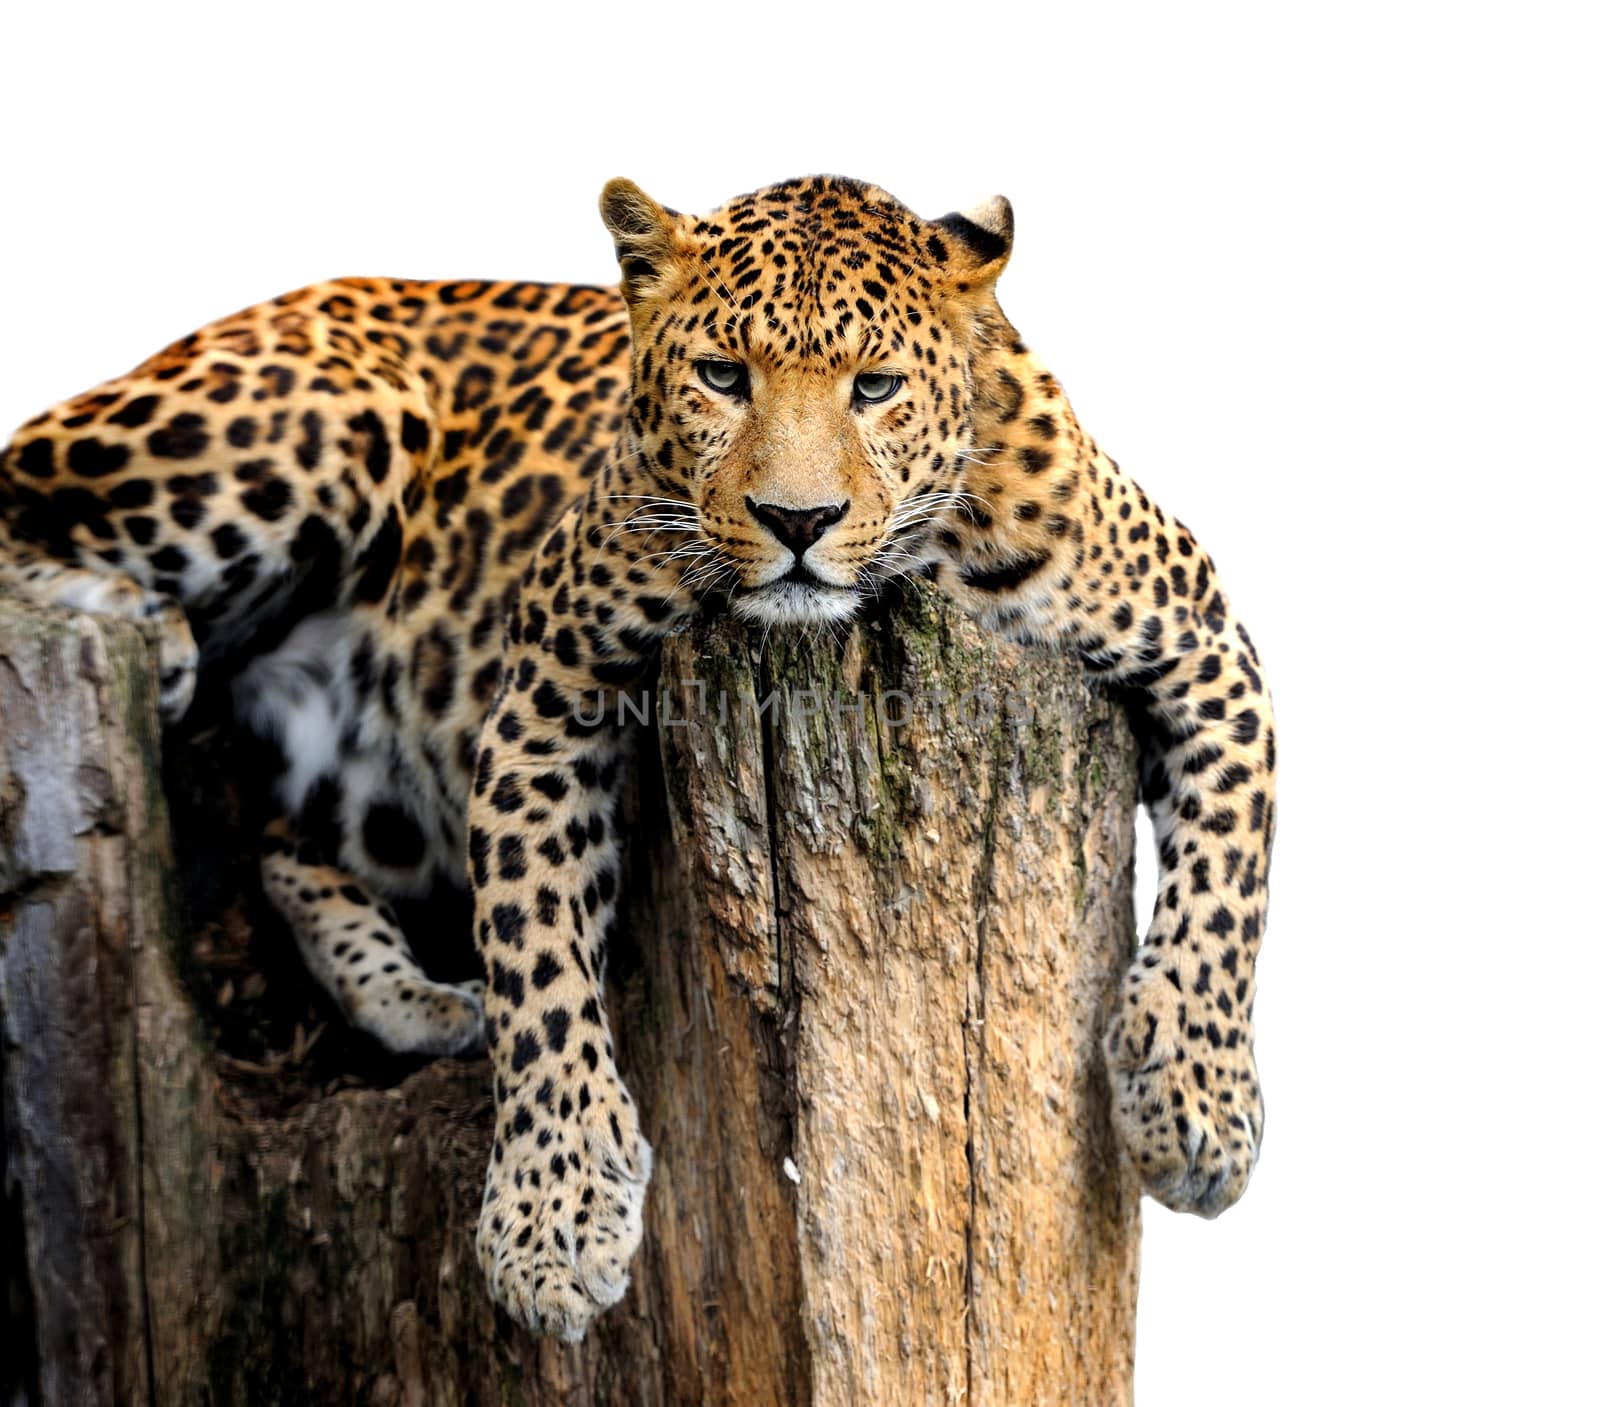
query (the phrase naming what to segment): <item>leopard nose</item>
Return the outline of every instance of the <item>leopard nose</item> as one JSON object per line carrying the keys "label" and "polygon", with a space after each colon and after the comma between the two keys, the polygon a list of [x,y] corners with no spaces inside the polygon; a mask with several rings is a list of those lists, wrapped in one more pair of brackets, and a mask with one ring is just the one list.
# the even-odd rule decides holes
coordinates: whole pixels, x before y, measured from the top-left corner
{"label": "leopard nose", "polygon": [[794,552],[797,559],[819,540],[828,529],[845,517],[850,505],[849,501],[806,508],[797,508],[757,502],[747,496],[746,505],[753,517],[769,529],[780,542]]}

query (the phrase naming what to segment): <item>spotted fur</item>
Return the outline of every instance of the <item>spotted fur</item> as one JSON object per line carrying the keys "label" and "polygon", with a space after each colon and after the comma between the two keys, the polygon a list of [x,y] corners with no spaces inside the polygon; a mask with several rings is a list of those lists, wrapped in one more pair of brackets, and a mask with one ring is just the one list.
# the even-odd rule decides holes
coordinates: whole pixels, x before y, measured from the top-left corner
{"label": "spotted fur", "polygon": [[[478,1250],[497,1300],[534,1329],[573,1338],[625,1291],[652,1155],[615,1063],[602,982],[621,881],[615,801],[630,742],[614,701],[647,678],[660,642],[715,594],[754,622],[844,621],[889,577],[923,574],[997,633],[1075,651],[1133,710],[1163,871],[1158,909],[1109,1019],[1106,1046],[1118,1133],[1151,1193],[1173,1207],[1214,1215],[1243,1192],[1264,1128],[1250,1027],[1274,815],[1275,731],[1260,661],[1201,548],[1082,433],[1060,388],[1000,312],[993,287],[1012,250],[1012,210],[1002,198],[938,221],[920,220],[879,189],[831,177],[775,185],[701,217],[676,215],[621,180],[601,197],[622,270],[622,288],[347,279],[290,294],[201,330],[120,379],[29,422],[0,461],[1,579],[39,598],[157,621],[168,713],[184,710],[197,668],[231,676],[241,717],[280,748],[279,819],[262,845],[266,888],[348,1017],[397,1049],[450,1051],[486,1038],[495,1069],[496,1130],[479,1227]],[[416,965],[385,902],[458,877],[465,868],[488,986],[433,984]]]}

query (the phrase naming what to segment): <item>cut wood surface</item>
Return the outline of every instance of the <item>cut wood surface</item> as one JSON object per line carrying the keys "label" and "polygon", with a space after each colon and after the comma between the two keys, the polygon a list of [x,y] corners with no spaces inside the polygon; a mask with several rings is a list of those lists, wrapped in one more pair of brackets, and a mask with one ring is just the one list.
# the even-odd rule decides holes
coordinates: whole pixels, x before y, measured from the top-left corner
{"label": "cut wood surface", "polygon": [[[632,1290],[577,1349],[532,1339],[491,1308],[471,1246],[492,1122],[486,1062],[395,1063],[322,1023],[297,983],[291,944],[240,883],[249,854],[220,858],[218,750],[196,732],[170,736],[163,776],[149,647],[134,625],[0,601],[0,1017],[3,1023],[7,1400],[48,1403],[715,1404],[1108,1404],[1130,1400],[1138,1244],[1138,1190],[1112,1145],[1097,1035],[1132,937],[1133,744],[1119,711],[1087,691],[1073,661],[999,647],[916,590],[846,636],[768,638],[715,619],[668,643],[630,819],[631,931],[612,961],[619,1054],[657,1155]],[[242,1014],[280,1003],[259,1048],[240,1035]],[[235,930],[247,934],[224,978],[217,954]]]}

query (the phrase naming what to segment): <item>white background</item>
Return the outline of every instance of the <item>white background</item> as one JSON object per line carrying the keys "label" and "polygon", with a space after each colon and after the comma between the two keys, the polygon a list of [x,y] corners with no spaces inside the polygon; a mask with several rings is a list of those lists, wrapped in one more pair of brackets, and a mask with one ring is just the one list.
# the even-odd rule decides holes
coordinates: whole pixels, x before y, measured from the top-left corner
{"label": "white background", "polygon": [[1147,1209],[1138,1393],[1149,1404],[1593,1401],[1596,948],[1593,754],[1597,287],[1595,45],[1573,4],[1014,7],[992,1],[964,6],[561,6],[561,18],[451,6],[8,6],[0,94],[6,294],[0,332],[0,420],[8,425],[129,365],[205,320],[316,278],[349,273],[610,280],[612,256],[594,209],[604,179],[627,173],[668,204],[693,211],[788,175],[827,169],[874,179],[929,216],[1003,190],[1015,202],[1019,236],[1003,302],[1063,379],[1088,429],[1208,546],[1265,656],[1281,722],[1282,791],[1274,902],[1256,1016],[1269,1115],[1263,1162],[1245,1202],[1212,1225]]}

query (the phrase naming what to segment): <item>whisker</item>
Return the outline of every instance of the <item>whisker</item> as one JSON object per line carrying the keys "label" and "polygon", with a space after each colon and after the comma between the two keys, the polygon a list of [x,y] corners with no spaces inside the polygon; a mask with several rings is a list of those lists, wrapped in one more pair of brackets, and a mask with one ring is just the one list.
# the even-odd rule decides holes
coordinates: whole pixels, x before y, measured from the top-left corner
{"label": "whisker", "polygon": [[967,490],[933,492],[918,496],[896,506],[891,515],[888,531],[891,535],[900,528],[941,514],[948,508],[960,508],[969,518],[974,518],[972,505],[977,504],[992,514],[994,510],[992,504],[982,496]]}
{"label": "whisker", "polygon": [[698,524],[678,524],[666,523],[631,525],[625,522],[618,525],[606,539],[605,546],[609,547],[618,535],[625,533],[646,533],[648,538],[659,532],[698,533]]}
{"label": "whisker", "polygon": [[640,494],[610,494],[604,496],[606,501],[638,500],[661,505],[668,505],[695,510],[697,505],[687,500],[678,499],[656,495]]}
{"label": "whisker", "polygon": [[692,520],[679,517],[659,516],[631,517],[618,524],[614,531],[619,532],[636,532],[667,528],[685,531],[698,531],[699,524]]}

